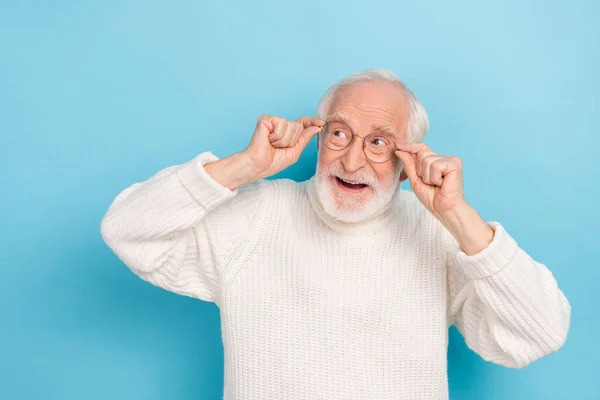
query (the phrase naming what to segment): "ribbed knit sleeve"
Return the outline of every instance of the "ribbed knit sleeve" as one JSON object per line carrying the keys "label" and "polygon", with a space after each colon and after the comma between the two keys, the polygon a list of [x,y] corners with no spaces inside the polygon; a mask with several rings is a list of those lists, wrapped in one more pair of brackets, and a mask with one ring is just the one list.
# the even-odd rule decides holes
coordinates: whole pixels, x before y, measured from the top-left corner
{"label": "ribbed knit sleeve", "polygon": [[468,346],[486,360],[512,368],[521,368],[542,357],[558,350],[564,344],[569,330],[571,309],[569,302],[558,286],[550,270],[544,265],[534,260],[523,250],[498,222],[487,222],[495,232],[493,240],[483,251],[469,256],[461,250],[457,243],[446,230],[445,236],[448,252],[447,264],[449,295],[449,322],[455,325],[464,337]]}
{"label": "ribbed knit sleeve", "polygon": [[[253,218],[261,204],[263,181],[232,191],[216,182],[204,169],[204,164],[218,160],[212,153],[206,152],[183,164],[171,166],[159,171],[144,182],[135,183],[122,191],[111,204],[101,223],[101,234],[105,242],[130,269],[146,281],[170,291],[208,301],[216,301],[228,268],[227,262],[221,255],[233,246],[242,247],[251,241],[245,240],[252,230]],[[219,225],[236,226],[236,235],[222,235],[223,226],[216,226],[208,222],[210,214],[218,214]]]}

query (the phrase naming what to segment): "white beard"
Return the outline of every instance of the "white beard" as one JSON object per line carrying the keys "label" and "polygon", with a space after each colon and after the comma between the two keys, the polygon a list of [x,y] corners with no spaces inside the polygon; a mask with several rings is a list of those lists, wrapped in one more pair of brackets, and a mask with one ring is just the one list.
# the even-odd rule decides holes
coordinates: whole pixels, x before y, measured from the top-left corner
{"label": "white beard", "polygon": [[[315,185],[319,199],[325,212],[334,219],[344,223],[359,223],[381,214],[390,206],[390,203],[400,184],[399,178],[403,168],[400,162],[394,174],[393,180],[387,185],[379,183],[374,173],[368,173],[362,169],[352,174],[346,172],[341,164],[340,160],[337,160],[323,170],[318,163],[315,178]],[[336,201],[333,191],[338,189],[331,186],[337,184],[331,180],[335,176],[355,182],[367,183],[373,192],[365,204],[358,204],[355,198],[349,193],[346,199]]]}

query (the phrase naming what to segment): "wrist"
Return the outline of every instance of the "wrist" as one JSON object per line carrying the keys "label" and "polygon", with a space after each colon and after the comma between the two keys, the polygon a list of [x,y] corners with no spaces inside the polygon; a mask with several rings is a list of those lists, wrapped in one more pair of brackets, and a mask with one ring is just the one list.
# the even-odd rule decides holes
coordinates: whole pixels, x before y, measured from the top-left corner
{"label": "wrist", "polygon": [[205,171],[214,179],[219,183],[233,191],[240,187],[254,182],[260,179],[260,174],[250,159],[242,152],[240,152],[214,162],[209,163],[204,166]]}
{"label": "wrist", "polygon": [[457,241],[464,252],[469,255],[475,254],[486,248],[493,239],[494,235],[494,231],[489,226],[481,217],[476,210],[465,201],[457,204],[457,207],[440,218],[440,220]]}
{"label": "wrist", "polygon": [[463,225],[465,220],[468,220],[472,218],[474,209],[465,201],[467,200],[462,200],[455,205],[453,209],[447,211],[442,214],[437,216],[444,226],[451,232],[458,229]]}

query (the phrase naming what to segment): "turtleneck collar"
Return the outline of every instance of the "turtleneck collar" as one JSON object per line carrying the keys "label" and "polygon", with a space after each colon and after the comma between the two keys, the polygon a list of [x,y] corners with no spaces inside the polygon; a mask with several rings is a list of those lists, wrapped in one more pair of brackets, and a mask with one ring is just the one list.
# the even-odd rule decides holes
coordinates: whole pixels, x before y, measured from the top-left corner
{"label": "turtleneck collar", "polygon": [[366,220],[355,223],[350,223],[339,221],[328,214],[324,209],[317,192],[316,177],[314,176],[306,182],[308,196],[311,204],[316,213],[322,221],[334,231],[342,235],[359,236],[367,236],[383,230],[392,222],[395,212],[394,207],[391,205],[396,203],[402,189],[398,188],[388,206],[383,210],[374,216]]}

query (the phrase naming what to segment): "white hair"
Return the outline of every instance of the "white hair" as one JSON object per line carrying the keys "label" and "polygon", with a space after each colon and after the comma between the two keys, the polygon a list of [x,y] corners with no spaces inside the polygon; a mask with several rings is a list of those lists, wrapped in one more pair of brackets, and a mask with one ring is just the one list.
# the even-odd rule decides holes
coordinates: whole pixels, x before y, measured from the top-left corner
{"label": "white hair", "polygon": [[409,107],[409,117],[406,138],[407,143],[421,142],[425,137],[429,128],[429,122],[427,114],[424,108],[412,91],[393,73],[384,69],[368,69],[345,78],[330,87],[321,99],[317,107],[316,116],[321,119],[326,119],[329,114],[330,108],[338,91],[358,83],[373,81],[386,83],[394,85],[403,90]]}

